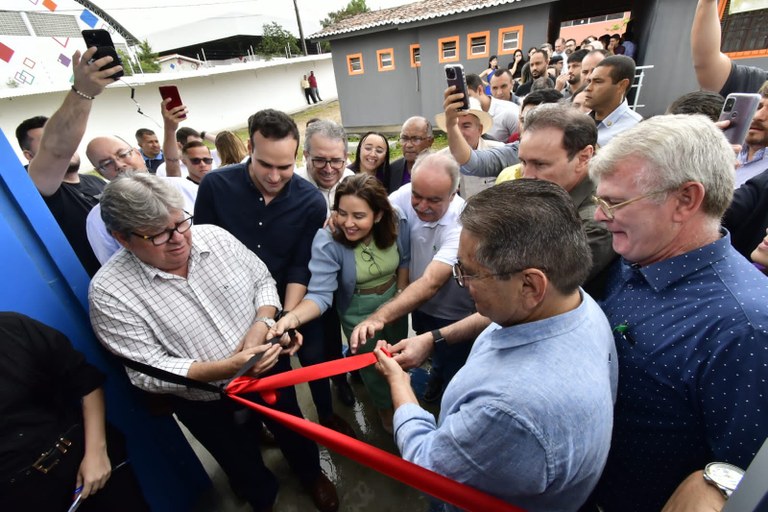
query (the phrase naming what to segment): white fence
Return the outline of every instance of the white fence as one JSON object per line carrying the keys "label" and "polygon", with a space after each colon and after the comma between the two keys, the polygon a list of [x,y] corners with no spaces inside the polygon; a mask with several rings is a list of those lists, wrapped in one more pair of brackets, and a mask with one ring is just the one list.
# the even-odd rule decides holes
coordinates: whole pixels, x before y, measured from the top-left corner
{"label": "white fence", "polygon": [[[272,108],[291,113],[298,111],[307,106],[299,79],[313,70],[318,79],[318,87],[323,100],[336,99],[337,95],[335,78],[330,54],[314,56],[204,68],[195,71],[138,75],[123,78],[130,86],[120,82],[110,86],[95,100],[86,132],[79,150],[81,157],[86,162],[84,149],[90,139],[99,135],[118,135],[133,144],[135,131],[141,127],[153,129],[162,140],[162,130],[156,123],[162,124],[158,86],[172,84],[178,87],[183,101],[189,108],[188,120],[181,124],[202,131],[212,131],[244,127],[250,115],[263,108]],[[19,156],[24,161],[14,136],[16,126],[25,119],[37,115],[50,116],[61,104],[70,84],[63,84],[60,89],[34,92],[5,90],[0,102],[0,126]],[[136,103],[131,99],[132,87],[135,91],[134,98],[149,119],[138,113]],[[15,92],[20,94],[13,97],[7,96]]]}

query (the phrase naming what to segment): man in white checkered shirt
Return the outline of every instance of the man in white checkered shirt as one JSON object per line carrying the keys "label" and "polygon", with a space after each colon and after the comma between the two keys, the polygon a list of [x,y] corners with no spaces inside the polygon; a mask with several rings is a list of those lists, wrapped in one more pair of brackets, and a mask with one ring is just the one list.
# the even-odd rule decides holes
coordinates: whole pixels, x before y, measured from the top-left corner
{"label": "man in white checkered shirt", "polygon": [[[192,226],[192,216],[183,210],[183,200],[179,192],[158,178],[144,173],[127,173],[109,184],[101,197],[102,216],[107,227],[122,247],[98,272],[91,283],[89,294],[91,321],[96,335],[109,350],[123,357],[199,381],[219,383],[233,376],[251,356],[262,352],[263,356],[249,374],[262,375],[274,366],[281,352],[293,354],[298,347],[293,344],[285,348],[263,344],[268,328],[264,319],[273,318],[281,306],[274,280],[263,262],[227,231],[212,225]],[[213,394],[162,381],[129,369],[128,374],[133,384],[148,392],[166,394],[178,418],[214,456],[227,474],[234,492],[247,499],[256,511],[271,510],[278,488],[276,477],[263,465],[258,443],[258,435],[235,423],[233,413],[240,407],[232,401],[219,399]],[[278,440],[290,465],[315,498],[318,484],[326,494],[319,496],[339,505],[333,486],[320,471],[318,448],[314,443],[267,418],[262,418]],[[275,408],[302,417],[293,387],[280,390]],[[336,510],[333,506],[320,509]]]}

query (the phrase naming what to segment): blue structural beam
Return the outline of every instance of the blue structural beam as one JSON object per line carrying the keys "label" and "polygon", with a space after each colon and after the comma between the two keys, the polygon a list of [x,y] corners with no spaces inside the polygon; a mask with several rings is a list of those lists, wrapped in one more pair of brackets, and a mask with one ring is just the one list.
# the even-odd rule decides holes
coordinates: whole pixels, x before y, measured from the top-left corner
{"label": "blue structural beam", "polygon": [[91,329],[88,315],[87,294],[89,278],[40,195],[26,174],[4,133],[0,129],[0,284],[0,310],[20,312],[58,329],[66,334],[78,350],[85,354],[88,360],[108,375],[105,387],[108,419],[126,434],[131,462],[153,511],[171,512],[193,510],[201,492],[210,486],[209,478],[172,417],[151,415],[145,405],[143,396],[129,382],[122,368],[97,341]]}

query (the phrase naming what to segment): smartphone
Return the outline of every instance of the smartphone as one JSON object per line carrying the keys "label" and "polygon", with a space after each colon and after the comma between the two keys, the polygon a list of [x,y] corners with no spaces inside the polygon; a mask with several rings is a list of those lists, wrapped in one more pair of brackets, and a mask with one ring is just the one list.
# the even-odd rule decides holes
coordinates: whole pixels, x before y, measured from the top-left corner
{"label": "smartphone", "polygon": [[[171,100],[166,107],[169,111],[183,104],[180,97],[180,94],[177,87],[173,85],[169,85],[167,86],[160,86],[159,88],[160,94],[163,100],[170,98]],[[186,119],[186,114],[182,117]]]}
{"label": "smartphone", "polygon": [[761,95],[757,94],[741,93],[732,93],[727,96],[720,115],[719,121],[729,120],[730,124],[724,131],[725,136],[730,143],[734,145],[743,145],[747,133],[753,117],[758,107],[761,100]]}
{"label": "smartphone", "polygon": [[456,92],[461,92],[464,94],[463,105],[460,110],[469,110],[469,100],[468,89],[465,75],[463,65],[459,64],[447,64],[444,69],[448,86],[456,86]]}
{"label": "smartphone", "polygon": [[[92,30],[83,30],[82,35],[87,47],[97,47],[97,51],[92,58],[91,62],[110,55],[114,60],[100,69],[104,70],[118,65],[122,65],[122,62],[118,55],[110,35],[108,31],[101,29],[96,29]],[[120,70],[109,77],[116,80],[124,75],[124,71]]]}

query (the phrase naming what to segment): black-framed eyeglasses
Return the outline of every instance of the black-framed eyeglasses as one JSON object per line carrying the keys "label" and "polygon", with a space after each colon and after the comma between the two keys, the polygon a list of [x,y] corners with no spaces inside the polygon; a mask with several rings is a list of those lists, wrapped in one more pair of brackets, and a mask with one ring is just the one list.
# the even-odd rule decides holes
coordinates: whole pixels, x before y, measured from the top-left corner
{"label": "black-framed eyeglasses", "polygon": [[166,244],[172,237],[174,232],[178,232],[181,235],[190,229],[193,223],[193,218],[194,216],[185,211],[186,217],[182,220],[174,225],[174,227],[166,229],[161,232],[154,235],[145,235],[133,232],[131,234],[145,240],[150,241],[153,245],[158,246]]}
{"label": "black-framed eyeglasses", "polygon": [[198,165],[202,162],[203,162],[208,165],[210,165],[213,163],[213,159],[209,157],[198,158],[196,157],[190,157],[189,160],[193,165]]}
{"label": "black-framed eyeglasses", "polygon": [[401,135],[399,138],[400,144],[404,145],[408,143],[419,144],[424,141],[428,139],[430,137],[412,136],[407,136]]}
{"label": "black-framed eyeglasses", "polygon": [[329,159],[320,157],[311,157],[311,162],[314,168],[319,170],[325,168],[328,164],[334,170],[340,170],[346,165],[346,160],[342,158],[333,158]]}
{"label": "black-framed eyeglasses", "polygon": [[369,274],[382,276],[382,270],[378,263],[375,260],[374,254],[370,250],[365,247],[363,247],[361,251],[361,258],[364,262],[369,264]]}
{"label": "black-framed eyeglasses", "polygon": [[466,281],[471,279],[480,280],[492,277],[501,277],[515,274],[522,271],[523,269],[499,273],[475,274],[466,274],[460,261],[458,262],[452,266],[452,277],[460,287],[464,288],[466,285]]}
{"label": "black-framed eyeglasses", "polygon": [[[114,158],[112,158],[101,161],[98,166],[98,169],[104,172],[114,172],[116,169],[116,163]],[[133,154],[134,148],[129,148],[122,150],[114,155],[115,158],[123,161],[127,159]]]}

